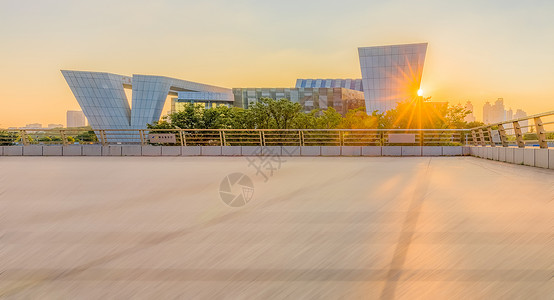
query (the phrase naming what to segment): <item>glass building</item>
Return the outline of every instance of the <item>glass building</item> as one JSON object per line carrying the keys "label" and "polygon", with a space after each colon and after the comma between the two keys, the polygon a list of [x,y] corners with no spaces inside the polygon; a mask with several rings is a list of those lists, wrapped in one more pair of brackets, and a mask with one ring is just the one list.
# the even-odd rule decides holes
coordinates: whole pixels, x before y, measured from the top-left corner
{"label": "glass building", "polygon": [[276,99],[280,99],[284,98],[300,104],[306,113],[316,109],[324,110],[331,107],[341,114],[345,114],[348,110],[353,108],[364,107],[364,92],[342,88],[233,88],[235,106],[247,108],[254,103],[258,101],[261,97]]}

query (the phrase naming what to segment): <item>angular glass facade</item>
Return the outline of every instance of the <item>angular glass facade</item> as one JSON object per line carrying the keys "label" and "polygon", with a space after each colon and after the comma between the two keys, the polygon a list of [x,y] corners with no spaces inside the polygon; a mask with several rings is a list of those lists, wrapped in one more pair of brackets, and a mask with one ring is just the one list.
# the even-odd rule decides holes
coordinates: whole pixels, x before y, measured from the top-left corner
{"label": "angular glass facade", "polygon": [[427,46],[427,42],[418,44],[413,44],[358,48],[361,68],[365,99],[366,109],[368,113],[376,110],[382,112],[395,108],[398,102],[416,98],[420,86]]}
{"label": "angular glass facade", "polygon": [[295,88],[344,88],[359,91],[363,91],[363,86],[362,79],[297,79]]}

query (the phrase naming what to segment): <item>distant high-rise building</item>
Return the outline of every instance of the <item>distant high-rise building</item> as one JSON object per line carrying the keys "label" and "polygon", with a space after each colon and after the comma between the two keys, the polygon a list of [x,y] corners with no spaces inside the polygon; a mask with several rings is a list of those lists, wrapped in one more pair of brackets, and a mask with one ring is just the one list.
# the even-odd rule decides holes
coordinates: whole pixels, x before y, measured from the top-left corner
{"label": "distant high-rise building", "polygon": [[[527,113],[524,111],[520,109],[517,109],[516,113],[514,114],[513,119],[516,119],[523,118],[527,117]],[[529,129],[528,127],[524,127],[529,125],[527,120],[524,121],[520,121],[519,123],[521,127],[522,133],[527,133]]]}
{"label": "distant high-rise building", "polygon": [[473,105],[470,101],[467,101],[466,105],[465,103],[465,108],[468,112],[469,111],[471,112],[467,115],[466,116],[464,120],[469,123],[472,122],[473,122],[476,120],[474,115],[473,112],[474,110]]}
{"label": "distant high-rise building", "polygon": [[483,105],[483,123],[488,124],[492,123],[491,119],[491,115],[492,107],[488,101]]}
{"label": "distant high-rise building", "polygon": [[513,114],[514,116],[513,111],[510,107],[506,112],[506,116],[505,118],[507,121],[510,120],[514,119]]}
{"label": "distant high-rise building", "polygon": [[86,126],[86,119],[84,113],[81,111],[67,111],[67,126],[68,128],[75,127],[81,127]]}
{"label": "distant high-rise building", "polygon": [[62,125],[64,124],[48,124],[48,129],[61,128],[65,127]]}

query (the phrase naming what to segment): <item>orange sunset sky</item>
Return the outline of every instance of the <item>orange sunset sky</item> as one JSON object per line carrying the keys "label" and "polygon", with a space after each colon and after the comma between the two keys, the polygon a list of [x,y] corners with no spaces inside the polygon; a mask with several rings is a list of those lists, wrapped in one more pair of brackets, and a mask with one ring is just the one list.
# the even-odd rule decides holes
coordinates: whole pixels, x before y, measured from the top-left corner
{"label": "orange sunset sky", "polygon": [[104,1],[8,1],[0,0],[0,129],[30,123],[65,123],[66,110],[81,110],[59,70],[66,69],[110,72],[123,75],[140,74],[161,75],[227,87],[293,87],[297,78],[361,78],[357,47],[423,42],[429,42],[421,89],[435,101],[448,101],[455,104],[471,100],[476,108],[475,115],[481,119],[483,102],[503,97],[507,108],[522,108],[530,114],[554,110],[554,1],[429,1],[326,1],[247,1],[243,0],[187,1],[168,0],[162,1]]}

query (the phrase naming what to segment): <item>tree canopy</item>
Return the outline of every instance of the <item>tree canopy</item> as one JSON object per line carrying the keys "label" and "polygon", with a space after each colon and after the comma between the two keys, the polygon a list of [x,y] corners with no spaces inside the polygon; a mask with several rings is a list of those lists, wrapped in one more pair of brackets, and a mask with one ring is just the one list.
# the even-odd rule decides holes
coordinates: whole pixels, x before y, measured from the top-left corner
{"label": "tree canopy", "polygon": [[325,110],[314,110],[308,113],[302,111],[302,106],[287,99],[262,98],[247,109],[222,106],[206,109],[202,106],[191,104],[185,105],[183,110],[172,114],[153,124],[148,124],[148,128],[153,129],[289,129],[404,129],[430,128],[437,129],[469,128],[479,126],[478,122],[467,123],[464,119],[470,112],[460,105],[449,105],[445,102],[428,102],[429,98],[425,99],[421,98],[398,103],[397,107],[384,113],[376,111],[368,115],[364,108],[352,109],[343,117],[333,107]]}

